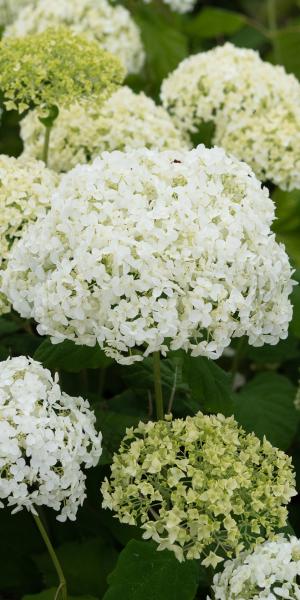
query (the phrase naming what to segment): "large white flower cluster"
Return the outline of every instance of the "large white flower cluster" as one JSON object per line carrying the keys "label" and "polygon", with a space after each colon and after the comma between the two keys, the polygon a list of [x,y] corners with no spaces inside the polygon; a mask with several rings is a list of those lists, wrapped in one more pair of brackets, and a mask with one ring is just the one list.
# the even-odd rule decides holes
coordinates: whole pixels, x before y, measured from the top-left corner
{"label": "large white flower cluster", "polygon": [[[189,145],[187,138],[175,126],[167,112],[161,107],[157,105],[143,93],[135,94],[125,85],[117,91],[100,107],[95,103],[74,104],[68,109],[61,109],[51,134],[49,164],[54,169],[58,171],[68,171],[79,163],[85,163],[92,160],[103,151],[123,150],[127,147],[133,148],[144,147],[161,149],[178,149]],[[44,129],[35,111],[30,111],[21,123],[21,133],[24,144],[24,155],[41,158],[43,149]]]}
{"label": "large white flower cluster", "polygon": [[236,559],[225,563],[224,571],[214,576],[213,587],[213,600],[273,600],[280,599],[299,600],[300,594],[299,578],[300,574],[300,542],[295,536],[288,539],[282,537],[276,541],[270,541],[256,547],[252,553],[243,553]]}
{"label": "large white flower cluster", "polygon": [[252,50],[238,48],[229,43],[212,50],[192,56],[184,60],[178,67],[163,83],[161,93],[163,104],[173,116],[176,123],[186,131],[195,132],[201,123],[213,121],[215,125],[214,143],[221,146],[249,164],[261,180],[269,180],[284,189],[300,188],[300,84],[293,75],[288,75],[282,66],[274,66],[261,60],[257,52]]}
{"label": "large white flower cluster", "polygon": [[[5,155],[0,155],[0,270],[5,268],[8,255],[11,248],[16,239],[20,237],[29,223],[35,220],[49,208],[51,194],[58,183],[59,178],[58,175],[46,168],[43,162],[27,158],[19,158],[9,157]],[[6,299],[0,294],[0,315],[9,310],[9,305]]]}
{"label": "large white flower cluster", "polygon": [[140,70],[144,62],[145,57],[139,30],[127,9],[122,6],[111,6],[107,0],[39,0],[39,2],[30,4],[20,11],[15,21],[5,30],[5,35],[17,37],[35,33],[40,33],[50,27],[65,25],[76,33],[86,34],[88,38],[99,42],[103,48],[118,56],[129,72],[134,73]]}
{"label": "large white flower cluster", "polygon": [[77,510],[85,498],[85,475],[81,467],[89,468],[97,464],[101,453],[101,434],[94,429],[95,416],[89,407],[89,403],[81,398],[71,397],[61,391],[56,379],[52,378],[51,373],[39,363],[22,356],[1,362],[0,375],[0,507],[9,506],[16,512],[24,508],[34,513],[36,506],[48,506],[59,512],[58,520],[75,519]]}
{"label": "large white flower cluster", "polygon": [[248,335],[250,344],[259,346],[265,343],[276,344],[280,338],[285,338],[292,312],[289,296],[292,290],[291,268],[283,246],[278,244],[270,228],[274,215],[274,204],[248,166],[229,156],[220,148],[208,149],[200,146],[192,151],[158,151],[141,149],[124,152],[104,153],[91,164],[78,166],[63,177],[57,192],[53,194],[51,210],[28,230],[11,252],[8,267],[4,273],[2,291],[7,294],[15,309],[24,317],[32,317],[37,321],[40,334],[50,334],[56,343],[68,338],[78,344],[94,346],[97,341],[108,355],[126,365],[155,351],[184,348],[195,356],[202,355],[216,359],[229,344],[232,336]]}
{"label": "large white flower cluster", "polygon": [[[194,7],[196,3],[196,0],[162,0],[165,4],[169,6],[172,10],[182,14],[191,11]],[[145,4],[151,2],[151,0],[144,0]]]}

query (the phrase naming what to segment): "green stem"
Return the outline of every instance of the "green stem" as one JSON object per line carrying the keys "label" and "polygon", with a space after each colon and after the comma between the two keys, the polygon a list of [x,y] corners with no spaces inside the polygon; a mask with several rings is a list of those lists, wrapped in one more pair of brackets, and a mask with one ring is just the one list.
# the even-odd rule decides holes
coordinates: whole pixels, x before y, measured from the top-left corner
{"label": "green stem", "polygon": [[50,140],[50,136],[52,128],[52,125],[48,126],[49,125],[45,125],[45,133],[43,149],[42,158],[42,159],[47,167],[48,163],[49,147]]}
{"label": "green stem", "polygon": [[58,589],[56,594],[56,598],[61,597],[61,600],[67,600],[67,586],[63,571],[57,556],[51,542],[46,530],[41,520],[38,515],[33,515],[36,524],[43,539],[48,551],[59,579],[59,584]]}
{"label": "green stem", "polygon": [[277,21],[276,4],[276,0],[267,0],[268,24],[269,30],[271,34],[275,60],[279,64],[281,60],[280,46],[278,42],[277,31],[278,33]]}
{"label": "green stem", "polygon": [[164,409],[162,389],[161,380],[160,357],[160,353],[158,351],[153,353],[153,362],[154,380],[155,398],[156,408],[156,412],[157,420],[164,420]]}

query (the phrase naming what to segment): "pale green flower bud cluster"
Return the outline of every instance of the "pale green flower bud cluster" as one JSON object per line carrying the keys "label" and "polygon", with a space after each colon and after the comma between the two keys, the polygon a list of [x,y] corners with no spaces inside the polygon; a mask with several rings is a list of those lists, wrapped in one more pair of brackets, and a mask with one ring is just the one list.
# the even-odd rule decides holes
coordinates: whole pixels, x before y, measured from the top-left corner
{"label": "pale green flower bud cluster", "polygon": [[32,2],[19,12],[18,16],[11,26],[6,29],[5,36],[19,37],[35,33],[41,33],[47,29],[64,25],[77,34],[82,34],[97,42],[106,50],[118,56],[128,72],[133,73],[140,71],[144,63],[145,55],[139,30],[127,9],[122,6],[111,6],[107,0],[40,0],[36,2]]}
{"label": "pale green flower bud cluster", "polygon": [[[0,155],[0,270],[5,269],[9,251],[16,239],[20,238],[24,232],[26,226],[34,221],[49,208],[51,195],[59,181],[59,176],[45,167],[44,163],[33,159],[9,157],[5,155]],[[9,311],[9,302],[2,293],[0,299],[0,314]]]}
{"label": "pale green flower bud cluster", "polygon": [[181,62],[175,71],[163,82],[161,96],[164,107],[169,110],[178,126],[191,133],[197,132],[200,123],[212,121],[215,126],[213,142],[250,165],[260,180],[272,182],[285,190],[300,189],[300,83],[293,75],[287,74],[283,67],[275,66],[261,60],[258,52],[248,49],[238,48],[228,43],[212,50],[191,56]]}
{"label": "pale green flower bud cluster", "polygon": [[140,526],[144,530],[143,537],[157,542],[159,550],[167,549],[174,552],[178,560],[201,558],[204,565],[214,567],[226,557],[234,557],[246,548],[251,548],[273,534],[286,523],[287,513],[286,505],[295,494],[295,480],[290,458],[283,452],[275,448],[266,440],[261,441],[252,433],[247,435],[233,418],[226,418],[222,415],[205,416],[200,412],[194,416],[181,419],[142,423],[137,428],[128,429],[118,452],[114,455],[110,480],[106,479],[102,485],[103,507],[113,510],[120,522]]}
{"label": "pale green flower bud cluster", "polygon": [[27,109],[35,106],[41,109],[48,110],[54,106],[69,105],[75,101],[87,97],[97,97],[98,102],[103,101],[113,93],[122,82],[124,75],[123,68],[117,58],[103,50],[97,42],[88,41],[85,37],[74,35],[67,27],[55,30],[48,29],[45,33],[29,35],[23,38],[6,38],[1,42],[0,51],[0,88],[4,95],[5,104],[8,109],[16,109],[21,113]]}
{"label": "pale green flower bud cluster", "polygon": [[299,600],[300,594],[299,578],[300,574],[300,541],[294,536],[287,539],[281,536],[275,541],[268,541],[256,547],[252,553],[248,552],[242,554],[235,560],[226,562],[224,570],[215,575],[212,589],[213,593],[212,598],[216,600],[274,600],[278,598],[293,600]]}
{"label": "pale green flower bud cluster", "polygon": [[[80,163],[90,162],[103,151],[124,150],[128,148],[144,148],[164,150],[171,149],[178,150],[189,145],[187,138],[175,125],[166,111],[143,93],[136,94],[124,85],[112,95],[104,104],[99,106],[97,102],[76,103],[69,107],[61,110],[56,120],[51,134],[49,166],[57,171],[66,172]],[[24,144],[24,155],[42,159],[44,138],[44,128],[38,117],[37,111],[30,111],[21,122],[21,134]]]}

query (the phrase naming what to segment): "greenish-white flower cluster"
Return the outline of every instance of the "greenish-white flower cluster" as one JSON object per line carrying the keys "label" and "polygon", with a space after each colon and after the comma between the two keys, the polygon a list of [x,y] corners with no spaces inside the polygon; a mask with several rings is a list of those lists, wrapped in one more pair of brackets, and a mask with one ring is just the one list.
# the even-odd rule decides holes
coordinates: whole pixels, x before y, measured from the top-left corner
{"label": "greenish-white flower cluster", "polygon": [[178,560],[201,558],[204,565],[214,567],[226,557],[233,557],[271,535],[286,523],[287,511],[285,506],[295,494],[294,477],[290,458],[265,440],[261,441],[253,434],[246,434],[233,418],[226,418],[222,415],[205,416],[200,412],[193,417],[145,423],[140,422],[137,428],[128,429],[118,452],[114,455],[110,480],[106,479],[102,486],[103,506],[114,511],[121,522],[141,526],[144,531],[143,537],[157,542],[159,550],[167,549],[174,552]]}
{"label": "greenish-white flower cluster", "polygon": [[[27,225],[35,220],[49,208],[51,195],[58,183],[58,175],[46,168],[43,162],[27,158],[16,158],[0,155],[0,270],[5,268],[9,251],[16,240],[22,236]],[[4,296],[0,294],[0,315],[9,310],[9,303]]]}
{"label": "greenish-white flower cluster", "polygon": [[[125,86],[115,92],[104,104],[99,106],[97,102],[74,103],[70,108],[61,109],[58,117],[55,122],[51,135],[49,166],[57,171],[66,172],[80,163],[85,163],[92,160],[103,151],[123,150],[127,148],[137,148],[141,147],[162,149],[181,149],[189,144],[186,136],[175,126],[167,112],[161,107],[157,105],[143,93],[136,94]],[[36,111],[30,111],[21,123],[21,134],[24,144],[26,156],[42,157],[44,138],[44,128],[39,119]]]}
{"label": "greenish-white flower cluster", "polygon": [[53,28],[64,25],[77,34],[82,34],[99,43],[105,49],[111,53],[117,55],[127,70],[132,73],[139,71],[143,65],[145,56],[139,30],[127,9],[122,6],[111,6],[107,0],[40,0],[36,2],[32,2],[18,13],[18,17],[5,32],[5,36],[21,37],[29,34],[40,33],[49,28]]}
{"label": "greenish-white flower cluster", "polygon": [[56,30],[50,29],[42,33],[29,35],[23,38],[5,38],[0,45],[0,88],[4,95],[5,104],[8,109],[16,109],[21,113],[29,108],[36,107],[47,110],[55,106],[67,105],[86,97],[95,97],[99,103],[111,95],[123,81],[124,71],[118,59],[101,48],[98,43],[91,41],[80,35],[76,35],[66,28],[62,27]]}
{"label": "greenish-white flower cluster", "polygon": [[299,600],[300,594],[299,578],[300,574],[300,541],[294,536],[287,539],[281,536],[275,541],[268,541],[256,547],[253,552],[242,553],[237,559],[225,563],[223,571],[215,575],[212,589],[213,593],[212,600],[273,600],[280,599]]}
{"label": "greenish-white flower cluster", "polygon": [[261,180],[270,180],[283,189],[288,190],[300,187],[300,82],[292,75],[288,75],[282,66],[275,66],[261,60],[257,51],[238,48],[228,43],[212,50],[189,57],[165,80],[162,86],[161,97],[164,105],[174,117],[176,123],[186,131],[195,132],[201,123],[213,121],[215,125],[214,143],[221,146],[249,164]]}

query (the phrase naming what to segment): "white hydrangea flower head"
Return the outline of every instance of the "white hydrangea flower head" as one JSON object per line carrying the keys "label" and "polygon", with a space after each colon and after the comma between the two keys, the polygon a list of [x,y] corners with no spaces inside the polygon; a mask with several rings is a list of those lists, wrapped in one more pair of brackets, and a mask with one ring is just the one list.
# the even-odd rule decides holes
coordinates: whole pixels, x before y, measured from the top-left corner
{"label": "white hydrangea flower head", "polygon": [[50,211],[28,230],[11,252],[8,266],[3,275],[2,291],[8,296],[14,307],[23,317],[36,319],[40,335],[50,334],[54,344],[68,338],[77,344],[93,346],[97,341],[106,354],[127,365],[156,351],[165,352],[182,348],[194,356],[203,355],[214,359],[219,357],[232,338],[247,335],[251,345],[275,344],[286,336],[293,309],[288,297],[293,287],[289,260],[283,246],[278,244],[270,228],[274,215],[274,204],[249,167],[218,148],[210,149],[200,146],[195,150],[162,151],[140,149],[121,152],[104,153],[91,164],[78,166],[64,176],[52,199]]}
{"label": "white hydrangea flower head", "polygon": [[101,454],[101,433],[97,433],[95,426],[95,417],[87,401],[79,397],[71,397],[61,391],[56,378],[52,378],[51,373],[40,364],[32,359],[22,356],[1,362],[0,379],[0,507],[7,506],[13,508],[13,513],[26,509],[34,513],[37,506],[49,506],[59,513],[57,520],[75,519],[78,508],[83,502],[85,497],[85,474],[82,469],[97,465]]}
{"label": "white hydrangea flower head", "polygon": [[127,9],[122,6],[111,6],[107,0],[40,0],[36,3],[31,3],[18,13],[18,17],[5,31],[5,36],[19,37],[35,33],[40,33],[51,27],[65,25],[78,34],[85,34],[88,38],[99,42],[104,49],[118,56],[129,73],[136,73],[141,69],[144,63],[145,55],[142,44],[139,30]]}
{"label": "white hydrangea flower head", "polygon": [[[57,171],[66,172],[80,163],[85,163],[91,161],[103,151],[123,150],[127,148],[137,148],[141,147],[156,148],[160,150],[171,149],[179,149],[190,145],[188,137],[176,128],[170,116],[161,106],[157,106],[154,101],[143,93],[136,94],[125,85],[118,90],[101,106],[94,102],[90,103],[75,104],[67,109],[62,108],[51,132],[49,166]],[[35,111],[30,111],[21,123],[21,134],[24,144],[24,156],[42,157],[44,134],[44,128]]]}
{"label": "white hydrangea flower head", "polygon": [[194,55],[184,60],[172,74],[162,83],[161,96],[164,107],[168,109],[173,116],[176,124],[191,133],[195,133],[200,123],[212,121],[215,126],[214,143],[221,146],[251,166],[260,180],[272,182],[285,190],[300,189],[300,83],[292,74],[288,75],[282,66],[275,66],[261,60],[258,53],[253,50],[238,48],[229,43],[209,51]]}
{"label": "white hydrangea flower head", "polygon": [[215,575],[212,590],[212,600],[273,600],[280,599],[299,600],[300,594],[299,578],[300,574],[300,541],[295,537],[285,538],[281,536],[277,541],[268,541],[256,547],[252,553],[248,552],[242,554],[236,559],[225,563],[223,571]]}
{"label": "white hydrangea flower head", "polygon": [[[102,483],[103,507],[114,511],[120,522],[140,526],[145,539],[153,539],[158,545],[158,550],[169,549],[180,562],[186,559],[201,559],[203,565],[215,567],[227,557],[233,558],[245,549],[264,541],[264,537],[274,536],[274,532],[286,523],[287,515],[286,505],[295,494],[295,478],[290,457],[270,444],[266,439],[260,441],[253,433],[247,434],[232,417],[227,419],[222,415],[204,415],[200,412],[190,418],[173,420],[170,416],[158,422],[139,423],[137,427],[128,429],[118,451],[114,454],[110,477]],[[238,600],[247,600],[241,594]]]}
{"label": "white hydrangea flower head", "polygon": [[[181,14],[189,12],[193,9],[195,5],[197,0],[162,0],[165,4],[169,6],[170,9]],[[150,3],[152,1],[150,0],[142,0],[146,3]]]}
{"label": "white hydrangea flower head", "polygon": [[30,4],[34,4],[36,0],[0,0],[0,25],[7,25],[13,21],[17,16],[20,11],[26,6]]}
{"label": "white hydrangea flower head", "polygon": [[[0,266],[1,270],[5,269],[8,255],[11,248],[16,239],[20,238],[28,224],[35,220],[49,208],[51,195],[59,180],[59,176],[45,167],[44,163],[30,158],[15,158],[0,154]],[[0,294],[0,314],[9,311],[9,302]]]}

